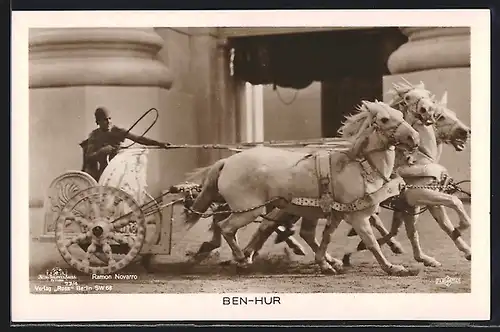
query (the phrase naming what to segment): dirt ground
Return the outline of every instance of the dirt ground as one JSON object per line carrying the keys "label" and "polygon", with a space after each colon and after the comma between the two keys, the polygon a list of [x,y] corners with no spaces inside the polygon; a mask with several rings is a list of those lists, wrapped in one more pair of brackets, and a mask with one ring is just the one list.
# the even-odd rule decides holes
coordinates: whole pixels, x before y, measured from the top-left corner
{"label": "dirt ground", "polygon": [[[414,261],[410,245],[403,227],[397,237],[406,252],[398,256],[393,254],[387,246],[383,246],[383,253],[393,263],[421,269],[417,276],[399,277],[386,276],[369,251],[353,255],[351,259],[352,266],[340,275],[320,275],[318,267],[314,264],[312,251],[298,235],[299,221],[296,236],[307,250],[307,256],[297,256],[290,252],[284,243],[274,245],[274,234],[267,242],[251,268],[243,270],[228,262],[231,258],[231,253],[226,243],[203,263],[194,266],[187,264],[187,252],[196,250],[210,235],[207,231],[210,220],[202,220],[187,233],[183,231],[183,226],[179,220],[173,225],[173,250],[171,255],[154,258],[152,270],[148,272],[139,264],[132,264],[118,273],[137,276],[137,280],[92,280],[90,276],[83,275],[69,268],[59,255],[54,244],[32,242],[30,250],[30,285],[32,293],[62,293],[55,290],[56,284],[36,279],[39,273],[44,274],[47,269],[58,267],[65,269],[76,276],[75,281],[81,286],[87,285],[92,288],[69,293],[198,293],[202,292],[215,293],[347,293],[425,293],[448,292],[457,293],[470,292],[471,278],[470,264],[458,250],[427,212],[422,215],[418,224],[421,245],[425,253],[435,258],[442,263],[442,267],[426,267]],[[346,237],[349,228],[348,224],[341,224],[333,236],[329,249],[331,255],[341,259],[344,253],[354,250],[358,243],[359,237]],[[238,233],[239,243],[245,245],[258,225],[252,224]],[[448,285],[438,285],[435,279],[448,277],[455,278],[453,283]],[[381,216],[387,227],[391,216],[388,211],[384,211]],[[320,238],[323,227],[321,222],[316,234]],[[470,232],[464,234],[465,242],[470,243]],[[42,285],[53,286],[50,291],[40,289]],[[457,220],[454,211],[448,211],[452,220]],[[96,290],[95,285],[102,286],[107,290]]]}

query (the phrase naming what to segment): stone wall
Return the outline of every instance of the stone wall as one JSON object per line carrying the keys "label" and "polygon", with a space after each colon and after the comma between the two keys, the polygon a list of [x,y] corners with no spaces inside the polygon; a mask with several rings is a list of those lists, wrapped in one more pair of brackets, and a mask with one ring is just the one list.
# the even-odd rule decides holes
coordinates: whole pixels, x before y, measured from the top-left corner
{"label": "stone wall", "polygon": [[273,85],[268,85],[264,86],[263,96],[264,102],[264,140],[277,140],[308,139],[321,137],[321,82],[314,82],[305,89],[299,90],[277,87],[276,91],[273,90]]}

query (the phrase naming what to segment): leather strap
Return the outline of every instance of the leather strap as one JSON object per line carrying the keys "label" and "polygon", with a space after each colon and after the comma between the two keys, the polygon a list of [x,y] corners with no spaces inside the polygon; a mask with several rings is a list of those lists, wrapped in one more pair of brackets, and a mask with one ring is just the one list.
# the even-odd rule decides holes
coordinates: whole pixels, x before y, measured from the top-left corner
{"label": "leather strap", "polygon": [[319,204],[323,211],[327,212],[331,211],[331,205],[334,201],[333,200],[333,195],[331,191],[331,171],[330,158],[331,154],[330,151],[320,151],[315,155],[316,173],[317,171],[319,194]]}

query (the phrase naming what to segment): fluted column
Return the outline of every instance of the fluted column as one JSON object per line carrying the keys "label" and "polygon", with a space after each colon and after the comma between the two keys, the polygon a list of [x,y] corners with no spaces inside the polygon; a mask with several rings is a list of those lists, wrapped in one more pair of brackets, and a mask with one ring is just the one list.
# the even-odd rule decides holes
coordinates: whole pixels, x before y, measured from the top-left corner
{"label": "fluted column", "polygon": [[163,39],[151,28],[69,28],[65,29],[33,29],[30,33],[29,47],[30,71],[30,88],[37,88],[79,86],[150,86],[170,88],[172,81],[168,68],[155,57],[163,45]]}
{"label": "fluted column", "polygon": [[[458,117],[466,124],[470,125],[471,121],[470,116],[471,112],[470,81],[470,29],[466,27],[413,27],[409,28],[401,28],[402,33],[408,37],[408,41],[391,54],[388,60],[388,67],[392,75],[383,77],[384,92],[389,90],[394,82],[400,82],[402,77],[414,83],[424,82],[426,88],[440,98],[444,92],[448,92],[448,108],[456,112]],[[470,179],[470,143],[468,148],[461,152],[456,152],[452,147],[445,147],[440,161],[450,172],[452,176],[458,180],[465,179]]]}

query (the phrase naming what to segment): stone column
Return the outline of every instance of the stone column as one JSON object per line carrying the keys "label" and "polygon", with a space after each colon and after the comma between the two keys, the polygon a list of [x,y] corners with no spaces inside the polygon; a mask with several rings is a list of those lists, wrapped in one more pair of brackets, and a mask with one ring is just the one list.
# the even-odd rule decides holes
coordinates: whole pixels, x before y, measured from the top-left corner
{"label": "stone column", "polygon": [[[219,110],[217,114],[218,121],[217,142],[229,144],[239,142],[239,120],[237,111],[239,106],[238,93],[238,88],[234,78],[231,73],[230,62],[230,52],[228,40],[225,38],[218,38],[216,44],[216,65],[215,69],[216,73],[215,93],[214,97],[215,107]],[[219,149],[217,159],[228,157],[234,153]]]}
{"label": "stone column", "polygon": [[[384,92],[391,88],[393,82],[401,81],[401,76],[413,83],[424,82],[426,88],[440,98],[444,92],[448,91],[448,108],[456,112],[458,117],[466,124],[470,126],[471,122],[470,116],[471,112],[470,81],[470,29],[459,27],[413,27],[400,29],[408,38],[408,42],[400,46],[389,58],[388,67],[392,75],[383,77]],[[440,163],[447,167],[453,177],[457,180],[470,179],[470,147],[461,152],[457,152],[451,147],[445,147],[441,158]]]}
{"label": "stone column", "polygon": [[[99,106],[106,106],[111,110],[113,121],[116,125],[127,128],[141,115],[150,108],[155,107],[160,111],[160,117],[165,117],[163,103],[165,94],[171,86],[172,81],[168,68],[155,57],[163,45],[163,39],[151,28],[68,28],[66,29],[31,29],[29,42],[30,126],[30,200],[32,208],[40,204],[51,181],[57,176],[69,170],[81,170],[82,152],[79,144],[96,126],[93,115],[95,108]],[[161,190],[159,155],[163,151],[151,151],[148,157],[148,191],[156,196]],[[160,140],[167,140],[168,128],[160,128],[158,123],[146,136]],[[151,123],[154,115],[150,114],[132,131],[140,135]]]}
{"label": "stone column", "polygon": [[[237,139],[237,114],[235,101],[238,97],[236,92],[234,79],[229,75],[229,61],[227,41],[218,37],[216,29],[212,28],[189,28],[191,34],[190,41],[191,63],[190,61],[191,90],[194,97],[196,120],[197,139],[199,144],[232,143]],[[231,155],[224,151],[208,149],[198,149],[199,166],[204,166],[208,165],[223,157]]]}

